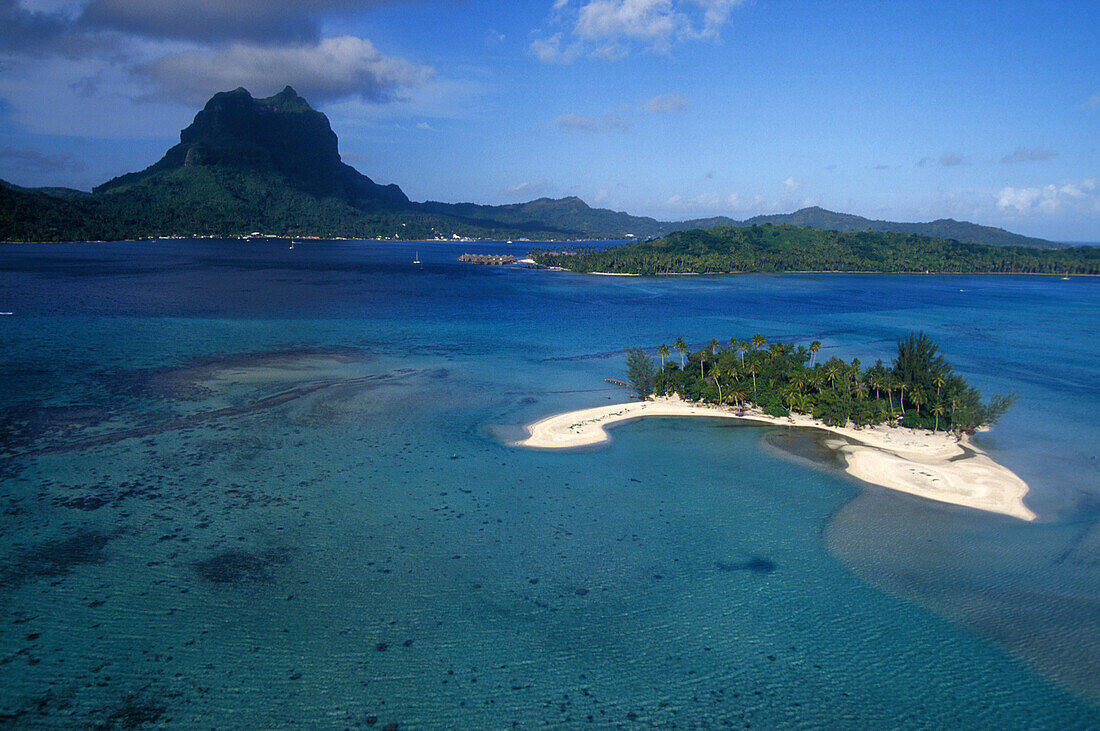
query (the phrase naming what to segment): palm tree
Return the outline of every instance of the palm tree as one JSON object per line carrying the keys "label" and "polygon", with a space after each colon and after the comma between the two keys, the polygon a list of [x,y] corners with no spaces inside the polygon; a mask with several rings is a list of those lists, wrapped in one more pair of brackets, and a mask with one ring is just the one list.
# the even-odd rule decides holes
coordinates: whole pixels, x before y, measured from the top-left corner
{"label": "palm tree", "polygon": [[786,395],[787,404],[790,411],[794,411],[796,406],[800,401],[800,394],[794,389],[792,388],[787,390]]}
{"label": "palm tree", "polygon": [[827,367],[825,373],[825,377],[833,388],[835,390],[836,382],[840,376],[839,371],[835,364]]}
{"label": "palm tree", "polygon": [[811,362],[810,367],[812,368],[816,361],[816,355],[819,351],[821,349],[821,345],[820,341],[813,341],[810,346],[809,349],[811,353]]}
{"label": "palm tree", "polygon": [[910,397],[910,401],[915,407],[919,417],[920,408],[923,404],[927,403],[927,399],[923,393],[923,392],[918,389],[913,391]]}
{"label": "palm tree", "polygon": [[703,380],[704,376],[703,366],[707,359],[707,351],[705,348],[699,352],[700,360],[700,378]]}
{"label": "palm tree", "polygon": [[728,341],[727,348],[728,350],[736,354],[740,349],[740,341],[736,338],[732,338]]}
{"label": "palm tree", "polygon": [[737,390],[732,390],[726,394],[735,404],[739,409],[744,410],[744,401],[746,398],[746,393],[738,388]]}
{"label": "palm tree", "polygon": [[866,398],[868,392],[866,384],[861,380],[857,379],[855,383],[855,388],[857,400],[862,400]]}
{"label": "palm tree", "polygon": [[934,377],[932,383],[936,386],[937,390],[937,396],[939,396],[942,388],[945,384],[946,380],[942,371],[936,373]]}
{"label": "palm tree", "polygon": [[669,346],[666,344],[662,344],[657,348],[657,352],[661,359],[661,367],[663,371],[665,363],[665,358],[669,356],[671,352]]}
{"label": "palm tree", "polygon": [[759,349],[764,347],[767,343],[766,339],[759,332],[752,337],[752,345],[754,349]]}
{"label": "palm tree", "polygon": [[711,352],[712,355],[716,355],[720,343],[717,338],[712,338],[710,342]]}
{"label": "palm tree", "polygon": [[932,405],[932,412],[935,416],[935,420],[934,431],[938,431],[938,425],[939,417],[944,414],[945,410],[944,404],[938,400]]}
{"label": "palm tree", "polygon": [[720,405],[723,401],[722,392],[720,381],[720,378],[723,374],[718,365],[716,364],[712,367],[711,374],[718,389],[719,399]]}
{"label": "palm tree", "polygon": [[883,386],[883,381],[882,376],[878,373],[873,371],[868,374],[867,381],[869,386],[875,390],[876,395],[876,399],[880,399],[880,392]]}
{"label": "palm tree", "polygon": [[757,394],[756,375],[758,371],[758,367],[756,363],[752,361],[751,360],[744,370],[752,376],[754,396]]}
{"label": "palm tree", "polygon": [[898,380],[896,383],[896,387],[899,393],[899,404],[903,417],[905,414],[904,404],[905,396],[905,391],[910,388],[906,382]]}
{"label": "palm tree", "polygon": [[685,368],[684,356],[688,349],[688,345],[687,344],[682,337],[678,337],[674,344],[675,349],[680,353],[681,361],[681,369]]}

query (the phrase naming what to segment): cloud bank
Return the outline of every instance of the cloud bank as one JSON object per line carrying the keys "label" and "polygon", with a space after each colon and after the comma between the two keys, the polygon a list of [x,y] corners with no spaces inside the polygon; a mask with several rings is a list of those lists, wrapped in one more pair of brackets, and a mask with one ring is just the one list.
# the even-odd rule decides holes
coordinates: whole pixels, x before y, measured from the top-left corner
{"label": "cloud bank", "polygon": [[[386,104],[402,98],[403,91],[429,83],[436,75],[432,68],[380,52],[370,40],[353,36],[323,37],[322,25],[332,14],[395,2],[391,0],[181,0],[163,3],[146,0],[91,0],[83,5],[75,1],[64,10],[39,11],[27,6],[27,0],[0,0],[0,66],[29,80],[65,69],[66,78],[51,78],[45,83],[54,88],[69,88],[75,98],[106,80],[116,89],[128,88],[129,101],[167,101],[193,106],[217,92],[244,86],[254,90],[277,90],[290,83],[312,102],[323,103],[352,98],[372,104]],[[48,62],[59,59],[81,62],[67,66]]]}
{"label": "cloud bank", "polygon": [[433,69],[380,53],[369,40],[346,36],[326,39],[310,45],[268,46],[246,43],[236,43],[223,48],[189,51],[165,55],[139,67],[139,71],[157,83],[166,97],[195,104],[203,102],[216,92],[241,86],[254,90],[275,90],[288,83],[307,99],[320,103],[356,96],[368,102],[387,102],[396,98],[401,89],[423,84],[434,77]]}
{"label": "cloud bank", "polygon": [[575,3],[570,0],[556,0],[553,5],[552,25],[563,26],[567,29],[536,39],[530,45],[531,52],[542,62],[567,64],[584,55],[605,60],[617,60],[623,58],[636,48],[665,54],[680,42],[717,39],[733,8],[745,0],[591,0]]}
{"label": "cloud bank", "polygon": [[1070,211],[1083,212],[1100,212],[1100,191],[1095,177],[1078,181],[1065,182],[1059,185],[1052,184],[1041,187],[1026,187],[1020,188],[1006,186],[998,192],[996,206],[1005,213],[1027,214],[1039,213],[1048,214],[1057,214]]}
{"label": "cloud bank", "polygon": [[88,26],[106,28],[149,38],[190,40],[201,42],[251,41],[260,43],[317,41],[320,37],[320,26],[323,16],[336,12],[385,4],[384,0],[175,0],[169,2],[153,2],[149,0],[90,0],[80,18]]}

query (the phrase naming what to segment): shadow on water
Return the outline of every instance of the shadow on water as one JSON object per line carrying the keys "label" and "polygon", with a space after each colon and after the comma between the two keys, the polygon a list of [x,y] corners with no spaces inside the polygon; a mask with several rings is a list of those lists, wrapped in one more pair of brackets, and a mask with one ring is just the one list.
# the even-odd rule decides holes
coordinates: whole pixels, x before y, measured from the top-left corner
{"label": "shadow on water", "polygon": [[139,438],[196,426],[203,423],[221,419],[244,416],[281,406],[295,400],[323,390],[337,388],[343,389],[388,383],[392,383],[417,373],[414,369],[397,369],[388,373],[360,377],[316,382],[290,389],[240,405],[205,411],[138,427],[110,432],[91,437],[29,450],[15,456],[21,457],[56,454],[110,445],[124,440]]}
{"label": "shadow on water", "polygon": [[214,395],[214,391],[204,384],[229,371],[254,370],[291,371],[311,362],[328,361],[337,364],[367,363],[372,357],[360,349],[348,347],[327,347],[323,348],[288,348],[240,353],[222,354],[190,359],[179,365],[106,372],[95,377],[110,393],[140,398],[181,401],[203,400]]}
{"label": "shadow on water", "polygon": [[747,560],[740,562],[716,562],[715,567],[722,572],[732,572],[745,571],[756,574],[769,574],[775,571],[778,567],[774,562],[766,558],[758,556],[754,556]]}
{"label": "shadow on water", "polygon": [[64,576],[81,566],[102,563],[108,558],[105,549],[110,539],[105,533],[88,529],[68,537],[43,542],[16,554],[0,571],[0,587],[13,588],[39,579]]}
{"label": "shadow on water", "polygon": [[763,436],[762,443],[774,453],[812,467],[826,470],[837,475],[845,475],[846,462],[842,453],[830,444],[839,441],[853,443],[844,436],[819,429],[802,427],[784,429],[778,428],[771,429]]}
{"label": "shadow on water", "polygon": [[195,563],[194,568],[201,578],[209,583],[221,585],[249,583],[267,583],[273,580],[268,570],[273,567],[285,565],[290,562],[290,551],[286,549],[272,549],[261,552],[235,551],[225,551]]}

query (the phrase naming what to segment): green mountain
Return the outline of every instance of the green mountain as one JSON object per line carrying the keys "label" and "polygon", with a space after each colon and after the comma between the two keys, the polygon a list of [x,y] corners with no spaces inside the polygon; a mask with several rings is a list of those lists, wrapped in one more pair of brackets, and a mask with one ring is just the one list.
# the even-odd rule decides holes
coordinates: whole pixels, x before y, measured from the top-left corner
{"label": "green mountain", "polygon": [[645,238],[660,235],[676,228],[674,224],[663,223],[649,217],[638,217],[606,209],[593,209],[578,197],[554,199],[544,197],[526,203],[495,206],[466,203],[451,204],[436,202],[425,202],[422,207],[434,212],[484,224],[506,225],[529,229],[554,231],[560,239],[597,238],[615,239],[632,237]]}
{"label": "green mountain", "polygon": [[373,238],[518,238],[568,240],[592,238],[653,238],[688,229],[750,225],[767,221],[792,223],[843,231],[897,231],[997,244],[1050,247],[1059,245],[965,222],[939,221],[926,224],[908,224],[877,221],[812,208],[780,216],[758,217],[742,223],[725,217],[669,222],[589,206],[579,198],[542,198],[521,204],[494,206],[469,203],[411,202],[397,185],[380,185],[340,160],[337,137],[324,114],[313,109],[288,86],[272,97],[256,100],[243,88],[215,94],[160,160],[144,170],[117,177],[87,193],[61,188],[22,188],[0,181],[0,240],[28,241],[97,240],[197,235],[234,236],[257,231],[274,235]]}
{"label": "green mountain", "polygon": [[1039,248],[1065,248],[1065,244],[1015,234],[1000,228],[990,227],[952,219],[940,219],[927,223],[908,223],[873,220],[850,214],[837,213],[817,207],[810,207],[788,214],[766,215],[753,217],[744,221],[742,225],[754,225],[768,223],[801,226],[844,232],[867,231],[909,233],[965,242],[998,246],[1019,246]]}
{"label": "green mountain", "polygon": [[324,114],[313,109],[288,85],[277,95],[264,99],[255,99],[243,88],[216,94],[196,116],[192,124],[181,132],[179,144],[169,149],[162,159],[144,171],[123,175],[93,189],[96,194],[129,190],[176,174],[177,179],[187,179],[179,172],[209,169],[228,169],[265,178],[281,179],[286,185],[319,198],[336,198],[358,207],[401,208],[410,202],[397,185],[380,186],[340,160],[337,138]]}

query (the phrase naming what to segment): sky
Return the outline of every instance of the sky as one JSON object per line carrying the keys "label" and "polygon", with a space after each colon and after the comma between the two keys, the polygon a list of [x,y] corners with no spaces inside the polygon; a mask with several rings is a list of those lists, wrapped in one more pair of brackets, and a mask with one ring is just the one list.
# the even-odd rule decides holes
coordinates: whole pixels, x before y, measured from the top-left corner
{"label": "sky", "polygon": [[379,183],[397,183],[412,199],[497,204],[575,195],[594,205],[670,221],[723,214],[738,219],[813,205],[872,218],[909,221],[957,218],[1059,241],[1100,242],[1100,1],[950,0],[510,0],[0,0],[0,178],[20,185],[89,188],[125,172],[142,169],[159,159],[212,94],[242,86],[261,98],[289,85],[330,118],[344,160]]}

